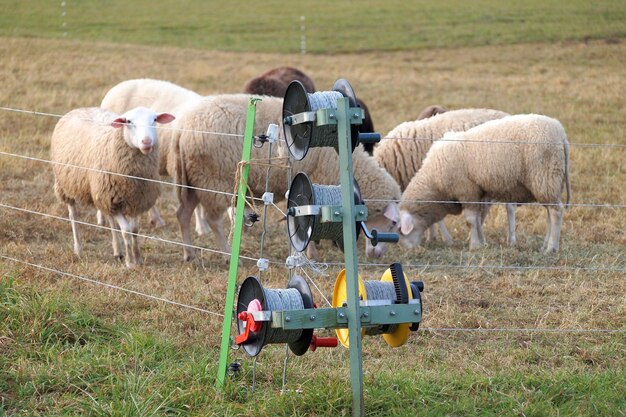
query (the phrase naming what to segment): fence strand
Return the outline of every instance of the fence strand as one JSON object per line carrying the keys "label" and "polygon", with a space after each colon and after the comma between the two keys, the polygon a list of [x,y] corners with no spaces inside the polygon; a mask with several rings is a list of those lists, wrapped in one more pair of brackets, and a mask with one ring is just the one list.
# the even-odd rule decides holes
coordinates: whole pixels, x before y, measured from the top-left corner
{"label": "fence strand", "polygon": [[156,296],[129,289],[119,286],[83,276],[63,271],[26,261],[4,255],[0,255],[0,258],[16,263],[18,263],[50,272],[98,285],[136,295],[168,304],[201,312],[216,316],[223,317],[223,314],[214,312],[194,306],[181,303]]}

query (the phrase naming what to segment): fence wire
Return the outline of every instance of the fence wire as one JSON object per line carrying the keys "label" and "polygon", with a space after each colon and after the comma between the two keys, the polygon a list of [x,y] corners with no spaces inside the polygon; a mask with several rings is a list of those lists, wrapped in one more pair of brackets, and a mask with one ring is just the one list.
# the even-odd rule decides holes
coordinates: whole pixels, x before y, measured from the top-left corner
{"label": "fence wire", "polygon": [[[198,307],[181,303],[101,281],[96,279],[67,272],[1,254],[2,259],[112,289],[171,305],[220,317],[224,315]],[[626,272],[626,268],[586,267],[576,266],[499,265],[426,264],[405,264],[404,268],[429,269],[455,268],[472,269],[571,271],[585,271]],[[437,332],[519,332],[557,333],[594,333],[619,334],[626,333],[626,329],[570,329],[548,328],[488,328],[422,327],[420,331]],[[65,164],[41,158],[0,151],[0,155],[46,163],[60,165],[113,175],[154,182],[168,186],[185,187],[194,190],[224,195],[232,197],[235,193],[190,186],[184,186],[165,181],[149,179],[69,164]],[[230,133],[185,129],[157,125],[158,129],[183,132],[193,132],[203,134],[227,136],[240,138],[244,135]],[[417,200],[413,202],[449,204],[514,204],[520,206],[540,204],[538,203],[508,203],[484,201],[461,202]],[[626,144],[576,143],[569,143],[570,147],[593,148],[626,149]],[[568,207],[581,207],[619,209],[626,208],[626,204],[592,203],[570,203]],[[61,217],[0,203],[0,207],[40,216],[70,222],[68,218]],[[6,107],[0,107],[2,111],[49,117],[60,118],[64,115]],[[147,235],[135,234],[141,237],[179,246],[188,246],[182,243]],[[476,142],[510,144],[540,143],[542,142],[502,141],[471,141]],[[432,141],[433,139],[385,137],[381,140],[393,140]],[[195,249],[226,255],[230,253],[197,246],[189,246]],[[374,263],[360,263],[359,267],[388,267],[388,264]],[[79,224],[111,230],[111,228],[91,223],[78,221]],[[309,281],[315,286],[327,303],[328,301],[309,275],[303,270]],[[344,263],[317,263],[316,265],[342,267]],[[399,202],[396,200],[366,199],[365,202]],[[258,262],[256,258],[241,256],[244,260]],[[284,262],[269,260],[272,264],[284,266]],[[458,141],[458,139],[439,139],[439,141]],[[284,214],[280,208],[272,203],[277,210]],[[261,198],[254,199],[262,202]]]}

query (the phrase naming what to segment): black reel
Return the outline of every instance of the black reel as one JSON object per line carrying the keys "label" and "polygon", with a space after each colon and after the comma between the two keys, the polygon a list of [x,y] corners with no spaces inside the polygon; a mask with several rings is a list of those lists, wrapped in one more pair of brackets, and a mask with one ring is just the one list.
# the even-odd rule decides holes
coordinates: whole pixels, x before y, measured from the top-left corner
{"label": "black reel", "polygon": [[[311,94],[307,93],[304,87],[300,81],[294,80],[289,85],[284,96],[283,109],[283,126],[286,143],[290,153],[295,160],[302,160],[306,155],[310,147],[333,146],[337,151],[337,124],[317,126],[315,119],[315,111],[319,110],[316,103],[311,101]],[[358,107],[356,96],[349,82],[344,79],[338,79],[332,87],[332,91],[341,93],[349,102],[351,108]],[[353,128],[351,132],[351,143],[353,152],[359,142],[359,135],[358,128]],[[312,93],[315,94],[324,94],[325,92]]]}
{"label": "black reel", "polygon": [[[334,240],[343,251],[343,226],[341,222],[331,223],[320,223],[321,215],[311,206],[331,205],[338,206],[342,204],[340,195],[328,193],[328,187],[313,184],[305,173],[300,172],[294,178],[289,189],[287,205],[287,222],[288,234],[292,245],[296,251],[301,252],[305,250],[310,241],[325,239]],[[360,190],[355,180],[353,185],[355,206],[362,204],[362,200]],[[361,221],[356,221],[357,240],[361,229]]]}

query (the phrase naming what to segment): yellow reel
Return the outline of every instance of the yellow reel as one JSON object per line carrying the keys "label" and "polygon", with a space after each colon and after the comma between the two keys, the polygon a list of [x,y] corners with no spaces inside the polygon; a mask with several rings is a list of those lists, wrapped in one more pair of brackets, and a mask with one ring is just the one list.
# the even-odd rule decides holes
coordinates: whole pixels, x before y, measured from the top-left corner
{"label": "yellow reel", "polygon": [[[408,339],[410,331],[411,323],[403,323],[395,326],[395,330],[390,333],[383,333],[383,337],[388,346],[393,347],[399,347],[406,343]],[[338,274],[333,291],[332,304],[333,308],[343,307],[347,300],[347,289],[346,272],[345,269]],[[349,349],[349,330],[346,328],[339,328],[335,330],[340,343],[345,347]],[[365,284],[359,274],[358,279],[359,299],[365,301],[367,300],[367,294]],[[390,267],[383,274],[381,278],[381,282],[388,282],[393,283],[393,278]],[[408,291],[409,300],[413,298],[411,286],[405,273],[403,277]],[[362,337],[365,333],[365,328],[362,328]]]}
{"label": "yellow reel", "polygon": [[[338,275],[334,287],[332,301],[333,308],[343,307],[347,300],[347,289],[346,272],[344,268]],[[344,347],[349,348],[349,332],[347,328],[337,328],[335,330],[339,341]],[[358,276],[358,282],[359,296],[360,300],[366,300],[367,296],[364,283],[359,274]],[[364,329],[362,329],[362,337],[364,334]]]}
{"label": "yellow reel", "polygon": [[[394,332],[383,334],[383,338],[387,344],[391,347],[398,347],[404,345],[408,339],[410,332],[411,323],[403,323],[398,325]],[[389,282],[393,283],[393,279],[390,267],[382,274],[381,281],[385,282]],[[402,274],[404,279],[408,290],[408,294],[409,300],[413,298],[411,286],[406,274]]]}

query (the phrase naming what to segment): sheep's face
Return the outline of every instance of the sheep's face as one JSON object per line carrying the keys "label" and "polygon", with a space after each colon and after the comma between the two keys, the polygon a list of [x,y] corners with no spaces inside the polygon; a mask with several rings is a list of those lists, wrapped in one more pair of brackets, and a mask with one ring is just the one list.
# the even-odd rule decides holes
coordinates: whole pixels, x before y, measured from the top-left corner
{"label": "sheep's face", "polygon": [[144,154],[149,154],[156,145],[157,141],[156,123],[160,123],[164,124],[173,121],[175,117],[167,113],[162,113],[158,114],[148,108],[138,107],[125,113],[113,121],[111,125],[116,128],[124,128],[123,136],[125,141],[129,146],[137,149]]}
{"label": "sheep's face", "polygon": [[[387,205],[383,213],[372,217],[366,224],[369,230],[375,229],[380,233],[398,233],[399,213],[397,203],[393,202]],[[375,246],[372,245],[369,239],[366,242],[366,256],[370,258],[380,258],[385,254],[388,248],[387,244],[383,243],[379,243]]]}
{"label": "sheep's face", "polygon": [[427,228],[426,222],[418,217],[414,217],[409,211],[402,210],[400,214],[400,231],[401,233],[400,242],[405,248],[411,249],[421,244],[422,239],[424,232]]}

